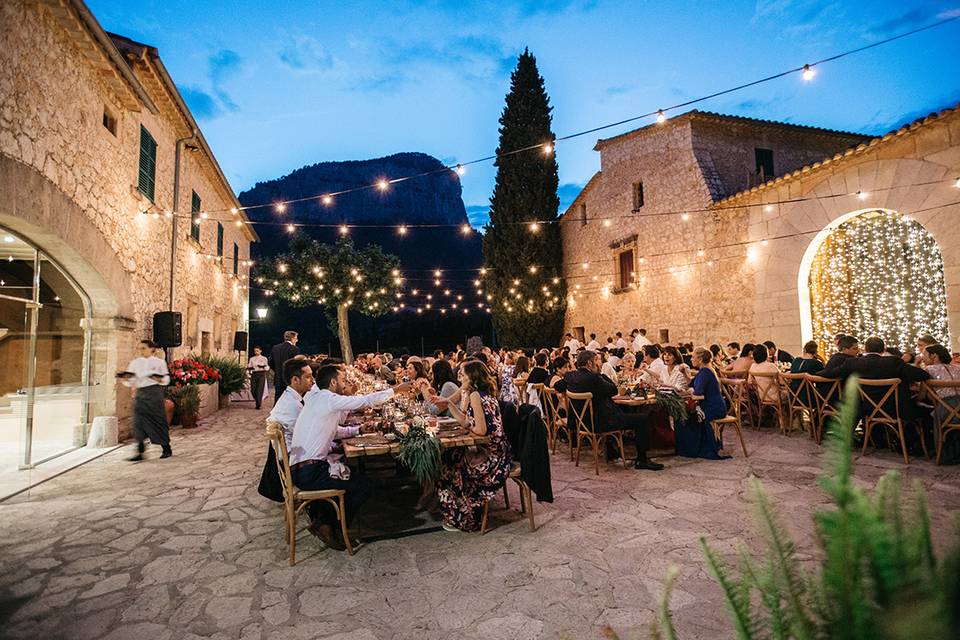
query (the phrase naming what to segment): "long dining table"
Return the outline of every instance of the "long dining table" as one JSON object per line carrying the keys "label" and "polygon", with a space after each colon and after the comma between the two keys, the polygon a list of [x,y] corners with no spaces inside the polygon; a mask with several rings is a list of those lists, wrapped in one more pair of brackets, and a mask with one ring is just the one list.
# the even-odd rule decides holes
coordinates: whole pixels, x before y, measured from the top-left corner
{"label": "long dining table", "polygon": [[[382,433],[360,435],[343,441],[344,454],[345,458],[358,458],[396,454],[400,451],[400,444],[395,440],[388,440]],[[489,437],[471,435],[452,418],[442,418],[438,420],[439,430],[437,436],[442,449],[470,446],[489,443]]]}

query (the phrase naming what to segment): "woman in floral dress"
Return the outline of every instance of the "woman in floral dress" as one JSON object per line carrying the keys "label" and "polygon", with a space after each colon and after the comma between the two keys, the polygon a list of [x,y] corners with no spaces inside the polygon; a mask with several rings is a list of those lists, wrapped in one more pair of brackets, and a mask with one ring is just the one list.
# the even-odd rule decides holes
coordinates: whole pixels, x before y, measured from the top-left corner
{"label": "woman in floral dress", "polygon": [[[480,529],[484,506],[504,485],[512,464],[510,445],[504,433],[494,380],[486,366],[480,361],[466,361],[460,370],[461,389],[447,399],[436,398],[436,402],[446,405],[455,419],[473,435],[489,437],[489,443],[474,450],[462,447],[448,449],[443,454],[443,464],[438,481],[438,496],[443,517],[443,528],[448,531],[476,531]],[[461,396],[467,399],[466,412],[460,409]]]}

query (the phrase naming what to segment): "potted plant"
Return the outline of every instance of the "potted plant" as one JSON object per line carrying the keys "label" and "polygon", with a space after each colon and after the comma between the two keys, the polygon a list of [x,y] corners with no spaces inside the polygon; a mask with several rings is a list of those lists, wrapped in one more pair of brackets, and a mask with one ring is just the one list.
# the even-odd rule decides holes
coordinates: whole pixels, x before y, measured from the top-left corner
{"label": "potted plant", "polygon": [[171,383],[166,390],[166,396],[175,402],[181,425],[185,428],[192,428],[196,426],[200,405],[199,384],[213,384],[219,381],[220,377],[218,371],[197,360],[191,359],[180,359],[172,362],[169,367]]}
{"label": "potted plant", "polygon": [[229,403],[229,396],[244,389],[246,385],[248,373],[245,367],[235,360],[231,358],[213,356],[199,359],[200,362],[217,371],[219,375],[219,408],[226,408]]}

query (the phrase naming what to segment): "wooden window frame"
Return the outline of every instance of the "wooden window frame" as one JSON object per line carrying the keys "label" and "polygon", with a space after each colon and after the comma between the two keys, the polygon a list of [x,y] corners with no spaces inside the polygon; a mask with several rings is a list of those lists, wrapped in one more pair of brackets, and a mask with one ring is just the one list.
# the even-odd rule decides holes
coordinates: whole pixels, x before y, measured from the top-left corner
{"label": "wooden window frame", "polygon": [[141,122],[140,131],[137,190],[151,201],[155,203],[156,187],[156,165],[158,144],[149,131]]}
{"label": "wooden window frame", "polygon": [[636,213],[644,206],[645,202],[644,184],[642,180],[638,180],[637,182],[632,183],[632,211]]}
{"label": "wooden window frame", "polygon": [[635,278],[628,278],[629,285],[625,287],[621,285],[623,281],[623,276],[621,264],[621,255],[628,252],[632,252],[632,265],[631,272],[636,274],[638,261],[638,236],[635,234],[615,242],[610,245],[614,263],[615,274],[614,275],[614,285],[611,289],[611,293],[616,294],[625,293],[635,289]]}

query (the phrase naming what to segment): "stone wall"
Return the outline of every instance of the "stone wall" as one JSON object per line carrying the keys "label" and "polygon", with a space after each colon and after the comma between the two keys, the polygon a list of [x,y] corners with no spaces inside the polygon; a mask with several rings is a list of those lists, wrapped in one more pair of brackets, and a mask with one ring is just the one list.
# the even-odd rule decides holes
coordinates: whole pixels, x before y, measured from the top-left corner
{"label": "stone wall", "polygon": [[[602,168],[560,220],[569,292],[566,327],[604,336],[643,327],[654,341],[666,329],[670,341],[716,342],[772,339],[794,353],[802,343],[798,281],[802,258],[814,237],[830,222],[850,211],[851,202],[823,200],[767,207],[758,204],[807,196],[881,189],[870,201],[856,206],[921,209],[957,193],[948,183],[925,187],[892,188],[958,173],[955,124],[930,124],[878,146],[874,152],[852,154],[823,171],[810,171],[727,200],[721,199],[747,186],[755,166],[754,148],[772,148],[776,172],[789,172],[862,143],[863,136],[728,117],[694,113],[597,143]],[[960,303],[957,232],[946,223],[950,208],[915,214],[940,243],[946,266],[951,326],[957,326]],[[617,291],[617,242],[636,237],[634,285]],[[641,179],[644,185],[644,207],[633,212],[632,184]],[[580,205],[586,205],[588,222],[582,225]]]}
{"label": "stone wall", "polygon": [[[155,114],[142,105],[135,111],[125,85],[107,81],[104,70],[94,65],[108,59],[86,30],[65,28],[64,20],[73,17],[68,7],[57,16],[44,5],[26,0],[0,3],[0,158],[3,164],[0,188],[0,224],[10,227],[46,251],[73,275],[92,299],[94,322],[101,334],[93,347],[109,351],[94,371],[93,383],[111,391],[98,391],[95,413],[112,412],[110,404],[119,402],[118,412],[125,413],[125,394],[117,394],[111,372],[131,358],[137,340],[152,336],[152,313],[168,308],[172,219],[140,214],[151,205],[137,190],[140,124],[147,128],[158,143],[154,212],[172,211],[175,139],[189,135],[189,126],[146,59],[130,64],[159,110]],[[196,305],[196,325],[219,332],[210,343],[226,353],[232,348],[232,330],[246,327],[246,268],[240,268],[241,279],[232,277],[232,246],[237,242],[241,261],[249,259],[249,233],[224,220],[224,264],[202,256],[216,251],[216,221],[203,221],[200,244],[189,239],[189,220],[179,219],[179,249],[175,261],[175,309],[186,314],[188,302]],[[183,153],[179,211],[189,215],[192,190],[202,198],[203,208],[227,211],[236,204],[232,191],[219,177],[212,159],[201,152]],[[102,125],[104,110],[116,118],[116,134]],[[189,345],[174,350],[177,357],[188,354]],[[187,336],[199,332],[185,326]]]}

